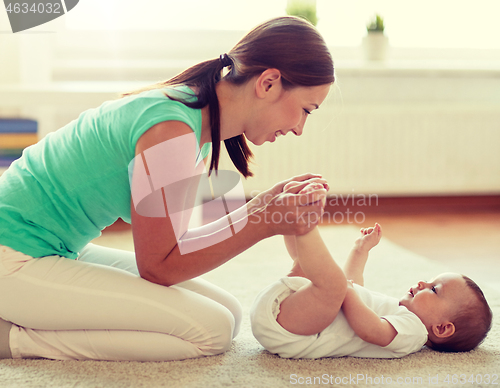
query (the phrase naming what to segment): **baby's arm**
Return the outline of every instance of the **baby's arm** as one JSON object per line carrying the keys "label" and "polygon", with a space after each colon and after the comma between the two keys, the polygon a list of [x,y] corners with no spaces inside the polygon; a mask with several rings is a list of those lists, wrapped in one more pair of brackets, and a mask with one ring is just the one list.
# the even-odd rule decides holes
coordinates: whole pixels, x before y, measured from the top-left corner
{"label": "baby's arm", "polygon": [[363,229],[361,229],[361,236],[355,242],[355,244],[349,255],[344,267],[344,272],[347,278],[355,283],[364,286],[364,281],[363,274],[366,262],[368,258],[368,253],[370,249],[377,245],[380,240],[382,233],[380,225],[377,222],[374,227]]}
{"label": "baby's arm", "polygon": [[[397,334],[397,332],[389,322],[381,318],[362,301],[354,289],[352,283],[348,283],[346,295],[342,307],[343,312],[350,326],[359,337],[365,341],[376,345],[383,346],[389,345]],[[367,260],[369,250],[378,244],[382,233],[380,225],[376,223],[374,227],[365,229],[361,229],[361,236],[357,239],[353,248],[344,267],[344,271],[347,277],[352,282],[360,285],[364,285],[363,274],[364,268]]]}
{"label": "baby's arm", "polygon": [[397,334],[397,332],[389,322],[381,318],[362,301],[351,284],[347,287],[347,292],[342,306],[342,310],[350,326],[361,339],[367,342],[380,346],[386,346],[390,344]]}

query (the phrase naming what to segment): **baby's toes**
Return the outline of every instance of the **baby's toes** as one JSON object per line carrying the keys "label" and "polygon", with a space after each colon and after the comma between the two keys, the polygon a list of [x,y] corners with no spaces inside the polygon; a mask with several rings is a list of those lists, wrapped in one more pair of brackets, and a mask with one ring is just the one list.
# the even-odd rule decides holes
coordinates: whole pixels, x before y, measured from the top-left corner
{"label": "baby's toes", "polygon": [[[303,194],[307,193],[312,192],[318,189],[318,185],[314,182],[307,185],[302,189],[301,189],[299,193],[302,194]],[[322,188],[322,185],[321,186]]]}

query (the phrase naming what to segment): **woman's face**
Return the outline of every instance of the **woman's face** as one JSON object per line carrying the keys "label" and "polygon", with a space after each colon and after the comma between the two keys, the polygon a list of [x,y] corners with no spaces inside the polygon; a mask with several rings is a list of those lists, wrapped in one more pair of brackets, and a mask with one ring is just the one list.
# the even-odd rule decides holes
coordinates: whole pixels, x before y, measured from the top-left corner
{"label": "woman's face", "polygon": [[279,97],[274,101],[261,110],[251,126],[244,132],[247,139],[256,145],[262,145],[265,141],[274,142],[276,138],[291,132],[298,136],[302,134],[303,128],[308,115],[314,110],[318,108],[325,99],[329,92],[331,84],[329,84],[310,87],[297,87],[287,90],[282,89]]}

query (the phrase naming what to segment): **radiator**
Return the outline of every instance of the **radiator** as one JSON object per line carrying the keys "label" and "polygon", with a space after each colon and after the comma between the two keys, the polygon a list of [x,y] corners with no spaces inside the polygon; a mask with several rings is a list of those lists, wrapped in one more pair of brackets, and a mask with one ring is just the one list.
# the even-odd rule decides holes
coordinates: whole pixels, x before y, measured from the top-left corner
{"label": "radiator", "polygon": [[[329,182],[331,187],[330,194],[412,195],[432,195],[500,193],[500,111],[497,104],[490,106],[483,104],[420,104],[405,105],[399,104],[367,104],[345,105],[331,98],[309,118],[302,136],[297,137],[292,134],[277,139],[273,144],[267,143],[259,147],[252,146],[255,157],[251,166],[255,176],[244,181],[245,194],[250,197],[284,179],[307,172],[321,173]],[[231,162],[224,158],[220,168],[231,168]]]}

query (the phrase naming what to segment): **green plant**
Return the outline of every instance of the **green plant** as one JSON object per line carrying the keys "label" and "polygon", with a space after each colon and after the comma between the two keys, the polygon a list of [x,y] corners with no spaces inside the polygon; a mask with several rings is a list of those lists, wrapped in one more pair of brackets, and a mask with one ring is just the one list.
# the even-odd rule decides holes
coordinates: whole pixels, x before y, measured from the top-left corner
{"label": "green plant", "polygon": [[383,18],[379,15],[377,14],[366,27],[368,32],[383,32],[385,27],[384,26],[384,22]]}
{"label": "green plant", "polygon": [[294,1],[289,1],[286,11],[288,15],[300,17],[305,19],[315,26],[317,25],[318,20],[316,11],[316,7],[315,3],[310,2],[302,0],[298,0]]}

